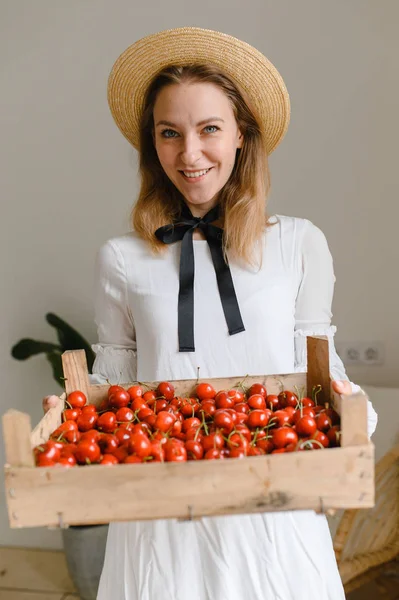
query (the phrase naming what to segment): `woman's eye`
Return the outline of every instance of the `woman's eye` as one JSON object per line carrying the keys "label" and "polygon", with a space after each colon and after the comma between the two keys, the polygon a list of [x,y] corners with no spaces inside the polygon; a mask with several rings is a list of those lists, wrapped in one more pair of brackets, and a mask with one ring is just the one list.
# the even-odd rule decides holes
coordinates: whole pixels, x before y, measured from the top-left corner
{"label": "woman's eye", "polygon": [[174,135],[179,135],[173,130],[169,129],[166,129],[161,131],[161,136],[167,138],[171,138],[176,136]]}
{"label": "woman's eye", "polygon": [[204,130],[207,133],[213,133],[220,129],[219,127],[213,125],[209,125],[205,127]]}

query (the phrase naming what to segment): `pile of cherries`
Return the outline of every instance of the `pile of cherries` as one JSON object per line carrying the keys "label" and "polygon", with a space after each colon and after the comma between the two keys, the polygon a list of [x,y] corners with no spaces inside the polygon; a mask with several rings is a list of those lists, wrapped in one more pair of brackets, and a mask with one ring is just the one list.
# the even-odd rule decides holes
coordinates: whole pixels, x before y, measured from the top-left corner
{"label": "pile of cherries", "polygon": [[192,396],[183,398],[175,395],[175,390],[171,382],[162,382],[154,389],[148,389],[141,383],[126,389],[118,385],[109,385],[106,399],[98,406],[88,403],[84,393],[76,390],[68,395],[62,417],[62,423],[51,435],[47,442],[34,448],[36,466],[57,466],[72,467],[78,465],[132,463],[220,459],[321,449],[340,445],[340,417],[328,404],[319,405],[316,398],[322,386],[316,386],[312,391],[312,398],[284,389],[278,395],[268,394],[264,385],[255,383],[246,389],[242,382],[232,389],[217,391],[208,383],[198,383]]}

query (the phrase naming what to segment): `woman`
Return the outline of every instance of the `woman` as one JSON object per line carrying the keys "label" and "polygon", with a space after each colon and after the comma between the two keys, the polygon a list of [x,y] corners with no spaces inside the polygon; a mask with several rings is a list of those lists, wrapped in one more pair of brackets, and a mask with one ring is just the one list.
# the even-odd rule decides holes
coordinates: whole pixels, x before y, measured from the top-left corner
{"label": "woman", "polygon": [[[109,241],[99,250],[96,269],[95,310],[99,341],[93,348],[96,352],[93,381],[166,380],[196,378],[198,366],[202,378],[237,376],[242,374],[283,373],[306,370],[306,334],[328,335],[330,346],[330,365],[336,392],[351,395],[353,388],[334,349],[331,309],[334,281],[332,259],[323,233],[308,220],[277,215],[266,217],[266,200],[269,186],[267,160],[286,132],[289,119],[289,97],[279,73],[264,56],[248,45],[225,34],[194,28],[183,28],[150,35],[127,49],[116,62],[109,79],[108,98],[116,124],[140,153],[141,191],[133,212],[133,232]],[[110,524],[105,560],[97,600],[287,600],[337,600],[344,597],[326,519],[310,510],[207,518],[182,524],[174,519]],[[376,416],[369,405],[369,433],[375,430]]]}

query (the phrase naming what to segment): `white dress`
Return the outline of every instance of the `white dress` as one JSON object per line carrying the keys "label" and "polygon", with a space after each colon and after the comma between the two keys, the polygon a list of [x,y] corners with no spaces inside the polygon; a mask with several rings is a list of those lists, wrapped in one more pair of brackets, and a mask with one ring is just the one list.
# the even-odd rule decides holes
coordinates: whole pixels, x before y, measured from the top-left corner
{"label": "white dress", "polygon": [[[277,215],[270,219],[275,224],[266,230],[262,266],[256,270],[230,263],[236,293],[246,331],[229,337],[207,241],[194,241],[195,266],[194,303],[195,353],[178,353],[177,303],[178,299],[180,242],[168,246],[164,255],[154,257],[142,240],[133,232],[106,242],[98,252],[96,267],[95,312],[99,341],[93,348],[96,354],[92,380],[103,384],[106,377],[115,382],[196,378],[199,366],[201,378],[226,377],[250,374],[281,374],[306,370],[306,334],[327,334],[330,344],[330,371],[335,379],[347,379],[343,365],[334,348],[331,306],[335,279],[332,260],[324,234],[308,220]],[[344,600],[344,593],[337,568],[326,518],[311,511],[295,511],[205,518],[191,522],[163,520],[110,523],[105,559],[97,600]],[[375,430],[377,416],[369,402],[369,436]]]}

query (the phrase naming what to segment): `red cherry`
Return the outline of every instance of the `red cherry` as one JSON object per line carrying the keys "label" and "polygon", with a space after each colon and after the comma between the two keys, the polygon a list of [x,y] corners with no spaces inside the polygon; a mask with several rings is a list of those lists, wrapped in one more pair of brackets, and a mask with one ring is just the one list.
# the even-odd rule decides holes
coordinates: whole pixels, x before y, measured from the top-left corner
{"label": "red cherry", "polygon": [[282,409],[271,414],[271,418],[270,419],[269,424],[274,427],[283,427],[283,426],[288,424],[290,420],[290,416],[289,413]]}
{"label": "red cherry", "polygon": [[99,447],[104,454],[108,454],[114,452],[119,445],[120,441],[117,435],[110,434],[105,432],[101,437],[98,442]]}
{"label": "red cherry", "polygon": [[308,436],[312,436],[315,432],[317,428],[315,419],[308,415],[304,415],[296,422],[295,429],[298,435],[302,437]]}
{"label": "red cherry", "polygon": [[198,411],[201,416],[203,414],[205,418],[212,418],[216,412],[216,408],[215,401],[210,399],[209,400],[205,400],[201,402],[199,411]]}
{"label": "red cherry", "polygon": [[235,404],[242,402],[245,402],[245,396],[243,392],[239,390],[233,388],[228,391],[229,397],[231,397],[234,401]]}
{"label": "red cherry", "polygon": [[129,455],[124,458],[123,463],[126,464],[141,463],[143,462],[142,458],[136,455]]}
{"label": "red cherry", "polygon": [[231,408],[235,405],[235,401],[234,398],[229,395],[229,392],[225,391],[221,391],[216,394],[215,399],[216,407],[219,409],[227,408]]}
{"label": "red cherry", "polygon": [[261,395],[266,399],[267,395],[267,392],[266,387],[259,383],[254,383],[249,389],[248,394],[249,398],[252,395],[256,394],[260,394]]}
{"label": "red cherry", "polygon": [[129,395],[132,402],[137,398],[141,398],[143,395],[143,391],[141,387],[142,386],[136,385],[129,387],[127,391]]}
{"label": "red cherry", "polygon": [[317,415],[316,420],[317,429],[318,429],[323,432],[328,432],[332,425],[331,418],[324,412],[322,412]]}
{"label": "red cherry", "polygon": [[220,449],[224,447],[224,440],[221,434],[219,433],[212,433],[204,436],[202,442],[203,447],[205,452],[206,452],[211,449]]}
{"label": "red cherry", "polygon": [[266,403],[265,398],[266,397],[261,394],[257,393],[253,394],[248,398],[247,403],[251,409],[266,409]]}
{"label": "red cherry", "polygon": [[255,409],[249,413],[248,417],[247,424],[249,428],[264,427],[268,424],[270,416],[270,411],[265,410]]}
{"label": "red cherry", "polygon": [[73,391],[68,395],[67,400],[69,404],[70,404],[72,408],[81,408],[86,405],[87,401],[87,397],[86,396],[83,392],[79,391]]}
{"label": "red cherry", "polygon": [[157,391],[159,396],[163,396],[165,399],[169,401],[173,399],[175,394],[174,393],[174,387],[171,383],[167,382],[162,382],[157,386]]}
{"label": "red cherry", "polygon": [[109,405],[114,408],[120,408],[128,406],[131,401],[129,393],[124,388],[120,388],[109,395]]}
{"label": "red cherry", "polygon": [[176,420],[176,416],[166,411],[161,411],[156,418],[155,424],[155,428],[164,433],[166,433],[171,430]]}
{"label": "red cherry", "polygon": [[130,422],[134,420],[134,411],[131,409],[127,407],[123,407],[119,409],[118,409],[116,413],[115,412],[116,417],[116,421],[121,422]]}
{"label": "red cherry", "polygon": [[136,434],[132,434],[131,439],[127,443],[130,454],[135,454],[141,458],[147,457],[151,455],[151,443],[148,437],[144,434],[138,433],[134,433]]}
{"label": "red cherry", "polygon": [[100,464],[105,465],[109,465],[118,464],[118,460],[114,455],[110,454],[104,454],[102,459],[100,462]]}
{"label": "red cherry", "polygon": [[315,406],[315,402],[311,399],[307,397],[305,397],[301,399],[301,403],[303,407],[313,407]]}
{"label": "red cherry", "polygon": [[117,426],[116,422],[117,420],[115,413],[109,411],[100,415],[97,420],[97,427],[99,431],[110,433],[114,431]]}
{"label": "red cherry", "polygon": [[280,406],[280,402],[278,396],[273,394],[269,394],[266,398],[266,404],[269,409],[273,411],[279,410]]}
{"label": "red cherry", "polygon": [[196,386],[196,387],[195,391],[196,395],[200,400],[213,399],[215,398],[216,394],[216,392],[212,386],[208,383],[201,383]]}
{"label": "red cherry", "polygon": [[88,464],[95,463],[99,462],[101,455],[101,451],[99,446],[95,443],[91,442],[87,440],[83,440],[78,443],[75,453],[75,458],[79,464]]}
{"label": "red cherry", "polygon": [[233,430],[234,426],[234,422],[232,417],[229,413],[222,409],[220,409],[215,412],[214,419],[214,423],[218,429],[220,429],[223,433],[227,435]]}
{"label": "red cherry", "polygon": [[294,413],[294,415],[293,420],[294,424],[301,418],[304,416],[308,416],[313,418],[314,420],[316,416],[314,408],[310,407],[304,407],[301,409],[297,409]]}
{"label": "red cherry", "polygon": [[279,402],[281,407],[284,408],[287,406],[291,406],[296,407],[298,402],[298,398],[297,395],[290,391],[286,390],[281,392],[278,395]]}
{"label": "red cherry", "polygon": [[341,434],[340,428],[338,425],[334,425],[328,430],[327,435],[329,442],[330,447],[335,447],[340,446],[340,442]]}
{"label": "red cherry", "polygon": [[204,454],[204,450],[200,442],[198,441],[191,440],[187,440],[185,443],[185,447],[187,452],[187,456],[188,460],[200,460],[202,459]]}
{"label": "red cherry", "polygon": [[278,449],[285,448],[289,444],[296,444],[298,441],[298,436],[296,432],[292,428],[286,427],[281,427],[276,429],[272,430],[272,440],[274,447]]}
{"label": "red cherry", "polygon": [[248,404],[245,402],[241,402],[237,404],[236,404],[234,408],[238,413],[242,413],[246,414],[250,412],[250,408]]}
{"label": "red cherry", "polygon": [[[204,454],[204,459],[208,460],[223,459],[225,455],[223,453],[227,451],[226,449],[221,450],[216,448],[211,448]],[[230,450],[228,454],[229,456],[230,454]]]}
{"label": "red cherry", "polygon": [[82,412],[80,408],[73,408],[71,409],[65,409],[62,414],[63,421],[70,420],[76,420],[81,413]]}
{"label": "red cherry", "polygon": [[190,418],[184,420],[183,424],[182,425],[182,431],[186,433],[189,429],[197,429],[201,426],[201,422],[198,418],[194,417],[190,417]]}
{"label": "red cherry", "polygon": [[171,445],[167,445],[165,449],[165,460],[169,462],[183,462],[187,461],[187,451],[184,445],[176,444]]}
{"label": "red cherry", "polygon": [[155,391],[153,390],[148,390],[150,391],[145,392],[142,397],[144,401],[148,406],[152,406],[155,402],[157,398],[157,395]]}

